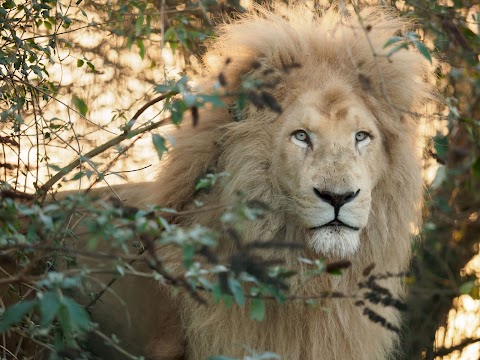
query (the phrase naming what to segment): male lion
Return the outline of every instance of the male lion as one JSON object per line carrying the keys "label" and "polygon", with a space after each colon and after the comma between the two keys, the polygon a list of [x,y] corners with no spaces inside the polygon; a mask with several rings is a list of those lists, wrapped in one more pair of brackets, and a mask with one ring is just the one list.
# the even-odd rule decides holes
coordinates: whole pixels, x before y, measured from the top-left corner
{"label": "male lion", "polygon": [[[324,276],[295,279],[291,285],[297,296],[314,296],[325,291],[354,292],[365,268],[374,262],[377,273],[401,273],[409,265],[411,241],[410,230],[419,224],[422,199],[422,189],[415,109],[428,98],[428,88],[422,81],[423,57],[412,49],[404,49],[387,58],[384,44],[406,26],[404,21],[379,9],[371,9],[345,18],[332,9],[319,18],[297,8],[285,14],[263,11],[245,16],[236,23],[221,26],[218,39],[205,57],[222,65],[208,65],[211,76],[223,71],[228,89],[235,90],[242,79],[267,81],[272,75],[278,82],[271,92],[283,110],[279,113],[248,104],[238,122],[225,110],[215,110],[201,116],[199,126],[181,130],[157,182],[118,188],[119,195],[130,205],[160,204],[180,210],[193,207],[195,180],[210,170],[230,173],[225,186],[217,186],[203,200],[210,204],[228,204],[234,201],[237,190],[242,190],[247,198],[262,201],[272,209],[264,218],[248,225],[242,235],[242,242],[274,239],[303,245],[303,250],[274,250],[274,257],[283,259],[288,266],[302,270],[297,257],[351,260],[352,265],[341,277]],[[113,288],[126,303],[135,327],[133,332],[117,314],[124,313],[124,305],[108,295],[97,307],[93,317],[152,359],[204,359],[212,355],[243,356],[246,352],[244,345],[259,351],[274,351],[287,360],[351,359],[362,360],[387,359],[397,338],[394,332],[368,319],[362,307],[349,300],[323,300],[317,308],[291,301],[284,305],[268,302],[265,322],[249,320],[248,308],[201,305],[187,295],[178,296],[168,303],[168,290],[146,280],[120,280]],[[218,212],[196,212],[175,220],[181,225],[201,224],[222,232]],[[402,296],[402,280],[391,275],[381,283],[395,296]],[[399,323],[397,310],[392,307],[380,307],[374,310],[396,327]],[[234,248],[226,236],[218,248],[225,256]],[[271,250],[263,250],[265,258],[273,256]],[[290,63],[298,66],[284,70]]]}

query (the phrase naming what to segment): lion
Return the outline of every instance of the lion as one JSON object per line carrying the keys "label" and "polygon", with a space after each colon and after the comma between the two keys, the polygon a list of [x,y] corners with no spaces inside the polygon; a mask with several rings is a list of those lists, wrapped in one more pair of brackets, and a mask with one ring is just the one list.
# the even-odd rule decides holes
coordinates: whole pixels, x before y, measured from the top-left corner
{"label": "lion", "polygon": [[[278,10],[258,10],[219,28],[219,35],[205,57],[207,70],[212,77],[222,73],[227,87],[233,92],[244,79],[264,81],[271,75],[277,79],[271,94],[282,108],[280,113],[248,103],[238,120],[226,109],[210,110],[200,115],[199,126],[183,127],[176,135],[176,145],[169,153],[157,181],[118,187],[118,195],[132,206],[159,204],[179,210],[191,209],[198,195],[194,188],[195,181],[208,171],[229,173],[224,186],[217,186],[201,199],[208,205],[232,203],[240,189],[246,198],[263,202],[271,209],[264,217],[245,227],[241,242],[277,239],[282,242],[300,244],[301,249],[262,250],[265,258],[280,256],[290,268],[306,270],[298,258],[348,259],[352,265],[340,276],[299,277],[290,284],[296,295],[306,297],[328,291],[350,294],[356,291],[365,267],[375,263],[375,272],[397,274],[407,270],[411,256],[412,231],[421,222],[422,188],[417,109],[430,98],[429,86],[424,82],[425,58],[413,49],[403,49],[388,57],[384,46],[389,39],[410,26],[407,22],[383,9],[371,8],[347,17],[332,9],[318,17],[299,7],[283,13]],[[350,299],[319,300],[319,306],[309,306],[301,302],[267,303],[266,320],[259,322],[249,319],[247,307],[205,306],[186,295],[171,295],[169,289],[147,280],[122,279],[113,287],[124,302],[108,297],[93,311],[94,318],[148,358],[202,360],[213,355],[242,357],[248,353],[244,346],[261,351],[274,351],[286,360],[332,360],[336,359],[387,360],[394,350],[398,334],[366,317],[363,308]],[[174,220],[181,226],[200,224],[221,232],[220,211],[195,212]],[[390,276],[381,283],[395,296],[402,298],[405,288],[400,277]],[[395,326],[400,324],[399,312],[393,307],[380,307],[377,312]],[[226,235],[221,241],[219,252],[228,255],[235,250]],[[120,319],[126,303],[134,328]]]}

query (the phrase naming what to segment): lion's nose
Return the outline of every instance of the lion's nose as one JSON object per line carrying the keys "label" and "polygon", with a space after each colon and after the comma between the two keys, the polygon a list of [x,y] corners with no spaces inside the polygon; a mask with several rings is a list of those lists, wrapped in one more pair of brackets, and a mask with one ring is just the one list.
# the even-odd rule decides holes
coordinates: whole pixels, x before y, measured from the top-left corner
{"label": "lion's nose", "polygon": [[338,194],[327,191],[321,191],[314,187],[315,194],[322,200],[330,204],[334,207],[336,215],[338,214],[338,210],[345,204],[352,201],[359,195],[360,189],[355,192],[347,192],[342,194]]}

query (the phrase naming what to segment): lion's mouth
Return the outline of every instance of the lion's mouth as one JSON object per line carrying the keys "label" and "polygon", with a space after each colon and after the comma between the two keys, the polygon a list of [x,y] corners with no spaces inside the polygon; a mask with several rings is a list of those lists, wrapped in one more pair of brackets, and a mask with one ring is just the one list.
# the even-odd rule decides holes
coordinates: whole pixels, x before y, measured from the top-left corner
{"label": "lion's mouth", "polygon": [[309,229],[313,231],[328,227],[331,227],[340,228],[340,227],[349,229],[354,231],[358,231],[360,228],[349,225],[336,218],[329,222],[320,226],[316,226]]}

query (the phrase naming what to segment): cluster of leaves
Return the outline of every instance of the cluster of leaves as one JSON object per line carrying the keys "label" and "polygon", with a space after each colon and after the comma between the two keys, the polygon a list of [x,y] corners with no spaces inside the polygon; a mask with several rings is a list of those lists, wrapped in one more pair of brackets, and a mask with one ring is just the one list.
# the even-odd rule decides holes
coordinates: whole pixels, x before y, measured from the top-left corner
{"label": "cluster of leaves", "polygon": [[[190,0],[183,2],[169,0],[162,4],[146,0],[129,1],[121,0],[114,4],[107,2],[108,21],[106,25],[111,32],[127,39],[127,47],[130,49],[134,43],[138,47],[140,56],[143,58],[145,54],[145,47],[144,40],[149,38],[152,33],[162,32],[162,43],[168,45],[173,52],[179,52],[184,55],[187,61],[190,55],[198,56],[205,51],[205,40],[213,35],[213,19],[231,11],[241,12],[246,11],[237,0],[229,0],[222,2],[215,0]],[[100,9],[104,5],[100,3],[95,6]]]}
{"label": "cluster of leaves", "polygon": [[[261,322],[265,316],[265,302],[270,300],[282,303],[288,300],[288,286],[287,279],[297,273],[283,268],[281,259],[264,260],[254,252],[258,249],[286,247],[295,249],[296,245],[260,242],[242,246],[238,240],[244,221],[253,221],[263,216],[268,209],[261,203],[243,200],[241,193],[237,203],[226,207],[222,218],[224,226],[239,248],[233,255],[223,258],[215,250],[219,235],[211,230],[198,225],[190,228],[183,228],[169,222],[170,217],[182,214],[173,210],[156,207],[145,209],[119,207],[118,200],[93,201],[81,194],[63,199],[48,205],[23,205],[6,196],[0,200],[0,254],[17,260],[19,271],[4,279],[2,283],[11,285],[10,294],[15,305],[5,308],[0,323],[0,332],[10,331],[41,343],[51,351],[53,358],[61,357],[64,352],[81,351],[81,341],[87,333],[101,331],[90,319],[85,308],[76,303],[70,294],[82,289],[82,284],[98,272],[111,274],[113,280],[126,276],[138,276],[147,277],[187,291],[199,301],[204,301],[204,297],[210,294],[215,302],[223,302],[227,305],[249,306],[250,317]],[[180,274],[171,272],[163,265],[161,254],[153,249],[168,245],[176,246],[183,255],[183,270]],[[69,247],[75,230],[66,225],[72,221],[72,217],[80,217],[82,227],[90,234],[85,251]],[[313,276],[327,273],[336,274],[350,264],[326,264],[320,260],[311,260],[316,269],[308,275]],[[75,265],[74,258],[77,254],[97,260],[98,264],[80,268]],[[25,284],[34,291],[29,298],[15,288],[19,284]],[[139,271],[136,266],[146,262],[151,270],[147,273]],[[251,355],[250,359],[267,359],[270,353]],[[105,253],[99,250],[106,245],[119,251]],[[92,294],[92,304],[99,300],[103,293]],[[196,186],[205,189],[205,179],[201,179]],[[19,221],[27,225],[27,233],[20,225]],[[70,265],[67,270],[62,270],[65,263]],[[207,207],[197,211],[210,211]],[[142,239],[140,243],[131,239]]]}
{"label": "cluster of leaves", "polygon": [[[194,127],[199,123],[199,109],[206,108],[227,108],[226,99],[235,98],[235,102],[230,110],[233,114],[234,119],[238,121],[242,120],[244,110],[248,102],[256,108],[260,110],[267,109],[279,114],[282,112],[282,108],[275,98],[270,92],[278,85],[278,75],[271,80],[244,78],[236,88],[235,91],[229,89],[224,73],[221,72],[211,92],[207,93],[194,92],[190,87],[188,76],[183,76],[178,80],[170,80],[162,84],[155,86],[155,92],[163,94],[165,100],[164,109],[170,112],[172,124],[179,125],[182,121],[186,112],[190,112]],[[160,159],[168,149],[166,145],[166,139],[157,134],[152,134],[153,143]],[[288,64],[280,71],[287,72],[300,66],[297,64]],[[268,76],[276,71],[267,68],[262,71],[263,76]],[[251,64],[252,70],[258,69],[262,66],[256,60]],[[228,58],[225,65],[226,67],[231,63]],[[210,177],[211,182],[215,177]]]}
{"label": "cluster of leaves", "polygon": [[391,38],[385,43],[384,48],[392,47],[386,56],[389,58],[394,54],[399,51],[403,49],[407,49],[411,45],[415,46],[422,55],[432,64],[432,60],[429,49],[419,40],[419,35],[414,32],[409,32],[402,36],[395,36]]}
{"label": "cluster of leaves", "polygon": [[[60,29],[69,27],[72,21],[68,16],[68,10],[61,7],[56,8],[56,1],[48,0],[41,1],[28,1],[17,4],[13,1],[4,1],[0,8],[0,32],[2,40],[2,48],[0,52],[1,95],[0,116],[2,123],[10,123],[12,132],[12,139],[20,130],[20,126],[23,122],[26,109],[38,109],[38,102],[42,100],[46,101],[56,90],[55,84],[47,80],[49,75],[45,64],[54,62],[53,57],[59,43],[69,47],[69,42],[60,36],[55,34]],[[46,41],[41,37],[33,36],[42,29],[55,33]]]}

